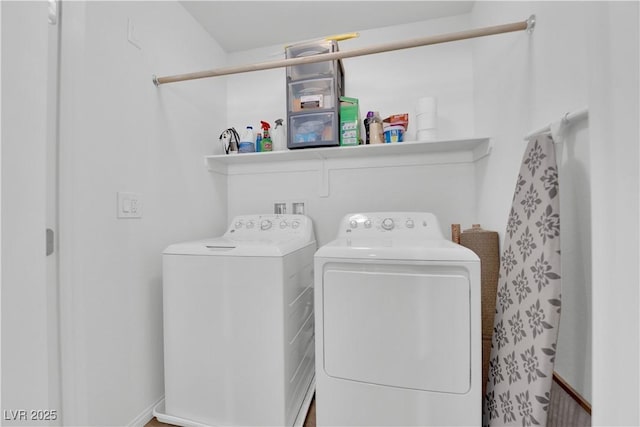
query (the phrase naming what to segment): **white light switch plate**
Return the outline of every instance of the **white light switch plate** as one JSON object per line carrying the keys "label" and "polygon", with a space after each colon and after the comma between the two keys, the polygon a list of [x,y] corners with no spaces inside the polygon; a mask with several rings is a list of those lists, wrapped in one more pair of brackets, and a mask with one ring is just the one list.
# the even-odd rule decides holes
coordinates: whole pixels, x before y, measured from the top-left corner
{"label": "white light switch plate", "polygon": [[142,218],[142,202],[140,193],[121,192],[117,192],[117,214],[118,218]]}

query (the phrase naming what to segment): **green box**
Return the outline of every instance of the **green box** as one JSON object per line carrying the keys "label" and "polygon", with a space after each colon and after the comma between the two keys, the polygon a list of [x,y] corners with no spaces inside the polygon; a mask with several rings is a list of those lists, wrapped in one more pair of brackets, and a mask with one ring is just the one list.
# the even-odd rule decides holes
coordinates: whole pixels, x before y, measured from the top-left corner
{"label": "green box", "polygon": [[360,142],[360,125],[359,102],[357,98],[353,98],[341,96],[340,99],[340,146],[357,146]]}

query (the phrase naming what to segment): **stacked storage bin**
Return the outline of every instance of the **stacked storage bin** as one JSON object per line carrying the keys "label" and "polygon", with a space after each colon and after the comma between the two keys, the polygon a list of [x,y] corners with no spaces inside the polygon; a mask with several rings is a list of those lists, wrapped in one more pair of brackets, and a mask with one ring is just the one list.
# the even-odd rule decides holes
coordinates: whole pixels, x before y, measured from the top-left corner
{"label": "stacked storage bin", "polygon": [[[344,95],[344,74],[341,60],[335,60],[287,67],[287,119],[289,127],[287,145],[288,149],[339,145],[339,120],[340,96]],[[295,58],[318,54],[334,52],[338,50],[338,45],[336,41],[315,41],[288,46],[285,50],[287,58]]]}

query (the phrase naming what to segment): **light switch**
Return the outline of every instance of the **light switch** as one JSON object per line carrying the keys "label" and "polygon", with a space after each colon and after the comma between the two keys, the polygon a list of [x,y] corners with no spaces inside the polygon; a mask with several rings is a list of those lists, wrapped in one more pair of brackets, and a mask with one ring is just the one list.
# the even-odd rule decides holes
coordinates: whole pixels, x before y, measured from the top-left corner
{"label": "light switch", "polygon": [[141,196],[139,193],[121,192],[117,192],[117,218],[142,218],[142,207]]}

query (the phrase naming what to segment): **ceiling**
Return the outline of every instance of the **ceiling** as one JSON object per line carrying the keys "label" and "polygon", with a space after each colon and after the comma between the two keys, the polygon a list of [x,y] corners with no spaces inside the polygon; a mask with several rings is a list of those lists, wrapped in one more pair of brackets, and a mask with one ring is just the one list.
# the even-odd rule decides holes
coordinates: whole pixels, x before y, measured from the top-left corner
{"label": "ceiling", "polygon": [[467,13],[473,8],[473,1],[295,1],[219,1],[180,1],[186,10],[208,31],[224,50],[230,53],[256,48],[289,43],[331,35],[396,25]]}

